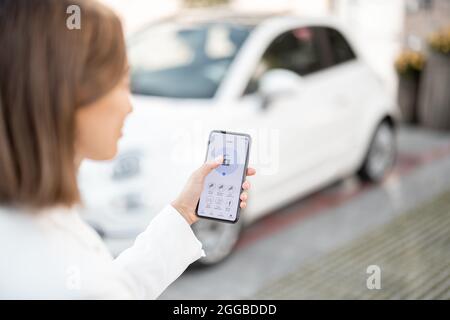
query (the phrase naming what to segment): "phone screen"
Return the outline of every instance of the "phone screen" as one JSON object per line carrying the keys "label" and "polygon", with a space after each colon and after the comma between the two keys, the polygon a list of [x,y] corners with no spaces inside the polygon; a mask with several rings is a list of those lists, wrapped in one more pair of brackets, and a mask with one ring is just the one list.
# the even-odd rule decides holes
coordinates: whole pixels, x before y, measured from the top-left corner
{"label": "phone screen", "polygon": [[220,166],[214,170],[205,178],[204,187],[197,208],[197,215],[201,217],[235,222],[239,219],[240,205],[240,194],[248,164],[248,157],[250,144],[251,140],[249,135],[222,131],[212,131],[209,138],[207,157],[206,161],[212,161],[222,155],[224,160]]}

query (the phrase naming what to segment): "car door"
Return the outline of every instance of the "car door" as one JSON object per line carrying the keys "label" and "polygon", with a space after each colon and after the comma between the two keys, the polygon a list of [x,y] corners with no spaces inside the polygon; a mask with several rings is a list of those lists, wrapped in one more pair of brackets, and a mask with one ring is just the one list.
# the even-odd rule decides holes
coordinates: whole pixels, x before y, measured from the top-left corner
{"label": "car door", "polygon": [[278,139],[278,145],[276,157],[279,164],[276,174],[260,178],[268,180],[264,184],[265,190],[257,190],[264,194],[264,199],[272,199],[276,202],[286,201],[300,194],[310,191],[331,177],[334,167],[328,167],[335,155],[337,142],[341,139],[341,132],[336,132],[338,113],[332,102],[332,98],[338,88],[331,87],[327,81],[327,77],[323,73],[330,64],[329,52],[324,51],[324,34],[320,28],[314,27],[303,27],[286,31],[275,37],[262,56],[244,93],[244,100],[251,96],[258,96],[258,82],[265,73],[273,69],[284,69],[295,73],[299,78],[299,85],[297,89],[271,99],[270,103],[256,115],[259,127],[276,129]]}
{"label": "car door", "polygon": [[357,128],[358,124],[362,122],[364,109],[362,107],[367,96],[368,83],[366,82],[367,78],[364,76],[366,71],[364,64],[359,60],[348,42],[338,30],[330,27],[322,27],[317,30],[322,34],[323,38],[322,45],[323,51],[328,53],[326,57],[325,67],[320,74],[320,82],[327,92],[325,103],[332,118],[329,124],[329,132],[332,136],[332,143],[329,147],[329,162],[327,166],[341,175],[350,169],[354,158],[357,153],[357,146],[355,136],[358,132]]}

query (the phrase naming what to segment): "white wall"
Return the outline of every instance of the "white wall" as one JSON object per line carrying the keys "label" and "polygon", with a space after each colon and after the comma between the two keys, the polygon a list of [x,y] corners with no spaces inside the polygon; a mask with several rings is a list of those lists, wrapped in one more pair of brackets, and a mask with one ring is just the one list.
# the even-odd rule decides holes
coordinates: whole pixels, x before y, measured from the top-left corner
{"label": "white wall", "polygon": [[175,13],[180,7],[181,0],[99,0],[102,2],[112,7],[122,18],[124,25],[125,33],[129,34],[153,20]]}
{"label": "white wall", "polygon": [[390,90],[394,93],[396,86],[397,79],[393,65],[395,58],[401,48],[401,40],[404,23],[404,0],[336,0],[336,10],[335,14],[351,31],[359,44],[362,51],[367,60],[387,84]]}

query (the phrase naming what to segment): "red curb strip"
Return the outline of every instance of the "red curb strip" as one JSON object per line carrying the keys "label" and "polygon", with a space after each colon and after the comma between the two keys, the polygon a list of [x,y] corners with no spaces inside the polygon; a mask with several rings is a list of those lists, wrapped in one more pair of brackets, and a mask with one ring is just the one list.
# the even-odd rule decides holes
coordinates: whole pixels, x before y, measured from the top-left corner
{"label": "red curb strip", "polygon": [[[290,225],[316,213],[325,212],[325,210],[342,204],[376,187],[375,184],[362,183],[362,184],[350,192],[346,191],[339,191],[327,194],[322,191],[300,200],[304,203],[298,203],[303,207],[298,210],[292,211],[287,207],[267,215],[246,230],[236,246],[237,251],[286,228]],[[412,171],[430,163],[446,157],[450,155],[450,144],[432,149],[431,151],[418,154],[400,154],[397,160],[397,164],[389,178],[393,176],[398,177],[404,176]]]}

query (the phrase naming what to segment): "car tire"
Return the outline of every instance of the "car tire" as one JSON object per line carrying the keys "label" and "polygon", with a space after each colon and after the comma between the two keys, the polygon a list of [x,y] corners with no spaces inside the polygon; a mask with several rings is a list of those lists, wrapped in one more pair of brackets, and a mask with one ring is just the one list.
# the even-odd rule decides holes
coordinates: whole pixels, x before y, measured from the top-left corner
{"label": "car tire", "polygon": [[382,181],[390,172],[393,168],[395,163],[397,150],[396,145],[395,130],[393,124],[386,120],[379,124],[373,136],[362,166],[358,172],[358,174],[363,180],[376,183]]}
{"label": "car tire", "polygon": [[207,267],[215,265],[221,262],[231,255],[240,237],[243,227],[242,218],[235,224],[220,222],[208,219],[200,219],[199,221],[192,225],[194,233],[203,245],[206,256],[196,261],[193,265],[193,267]]}

